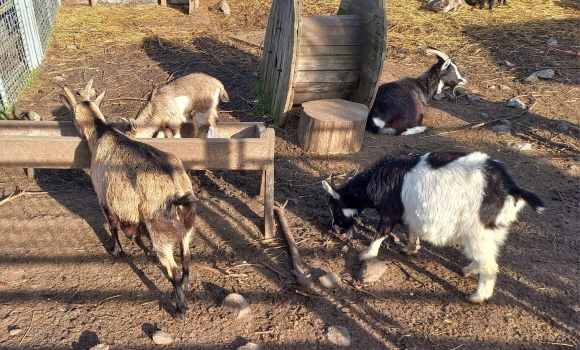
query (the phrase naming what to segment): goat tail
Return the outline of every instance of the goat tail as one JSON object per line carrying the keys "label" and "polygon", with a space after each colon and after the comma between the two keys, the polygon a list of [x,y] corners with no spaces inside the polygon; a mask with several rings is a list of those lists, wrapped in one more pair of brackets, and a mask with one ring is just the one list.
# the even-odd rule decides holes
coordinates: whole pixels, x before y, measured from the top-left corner
{"label": "goat tail", "polygon": [[193,226],[195,220],[196,212],[196,205],[197,199],[190,190],[183,195],[179,197],[175,197],[169,204],[170,208],[168,208],[172,214],[171,216],[184,224],[186,228],[194,227]]}
{"label": "goat tail", "polygon": [[220,90],[220,96],[219,96],[221,101],[224,102],[229,102],[229,97],[225,89],[226,88],[221,87]]}
{"label": "goat tail", "polygon": [[520,196],[525,202],[533,208],[536,212],[541,214],[544,210],[545,209],[544,204],[542,200],[539,196],[532,192],[524,189],[521,189]]}

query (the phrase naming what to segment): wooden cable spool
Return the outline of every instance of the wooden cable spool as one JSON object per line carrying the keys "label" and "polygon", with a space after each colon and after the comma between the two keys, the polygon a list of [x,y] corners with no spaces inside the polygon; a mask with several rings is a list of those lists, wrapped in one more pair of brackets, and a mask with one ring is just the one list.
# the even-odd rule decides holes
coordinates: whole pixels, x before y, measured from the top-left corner
{"label": "wooden cable spool", "polygon": [[287,112],[292,106],[313,100],[338,98],[364,104],[368,107],[373,103],[386,51],[386,23],[385,0],[342,0],[336,16],[301,16],[302,0],[274,0],[270,12],[265,36],[261,68],[261,85],[264,96],[270,104],[272,117],[283,127],[287,122]]}

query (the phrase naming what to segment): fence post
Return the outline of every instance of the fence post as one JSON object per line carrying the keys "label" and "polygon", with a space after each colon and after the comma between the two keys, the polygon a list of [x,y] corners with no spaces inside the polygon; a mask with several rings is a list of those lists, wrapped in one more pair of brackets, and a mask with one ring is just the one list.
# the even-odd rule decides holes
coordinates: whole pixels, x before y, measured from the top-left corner
{"label": "fence post", "polygon": [[35,16],[33,5],[31,0],[26,0],[24,1],[15,1],[14,5],[16,9],[20,30],[26,53],[25,56],[30,70],[33,70],[39,66],[43,56],[43,52]]}

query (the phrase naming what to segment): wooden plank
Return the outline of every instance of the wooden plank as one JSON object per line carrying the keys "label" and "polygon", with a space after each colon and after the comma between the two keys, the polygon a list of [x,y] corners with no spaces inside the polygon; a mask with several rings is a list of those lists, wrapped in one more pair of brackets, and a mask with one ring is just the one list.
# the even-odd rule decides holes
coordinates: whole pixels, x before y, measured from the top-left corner
{"label": "wooden plank", "polygon": [[332,83],[296,83],[294,87],[294,93],[319,92],[337,92],[348,91],[352,92],[356,90],[357,86],[357,82],[339,83],[334,82]]}
{"label": "wooden plank", "polygon": [[263,50],[265,38],[265,30],[258,30],[260,31],[255,31],[234,36],[232,36],[232,38],[238,41],[254,46]]}
{"label": "wooden plank", "polygon": [[356,27],[361,25],[361,21],[357,15],[334,15],[332,16],[318,15],[316,16],[303,16],[302,21],[302,26],[308,29],[311,29],[311,26],[324,26],[329,27],[336,26],[341,27],[348,26],[352,26]]}
{"label": "wooden plank", "polygon": [[316,82],[354,82],[358,81],[359,77],[359,71],[298,71],[296,77],[295,83]]}
{"label": "wooden plank", "polygon": [[263,171],[264,214],[264,221],[265,227],[264,234],[266,239],[273,238],[275,233],[274,216],[274,166],[275,144],[275,134],[274,129],[268,128],[265,133],[265,138],[268,144],[267,151],[267,155],[268,163]]}
{"label": "wooden plank", "polygon": [[329,99],[339,99],[350,100],[351,96],[354,92],[352,91],[343,91],[339,92],[330,92],[314,93],[316,92],[310,93],[294,93],[294,104],[299,105],[305,102],[314,100]]}
{"label": "wooden plank", "polygon": [[320,46],[300,45],[299,52],[299,60],[306,56],[313,56],[324,55],[328,56],[333,55],[344,56],[357,55],[362,55],[362,42],[355,45],[349,46]]}
{"label": "wooden plank", "polygon": [[[189,170],[262,170],[270,165],[267,141],[257,138],[251,139],[140,139],[139,141],[153,146],[163,151],[173,153],[181,159],[185,168]],[[87,141],[78,137],[44,136],[30,137],[3,135],[0,139],[0,166],[8,167],[65,169],[80,168],[89,168],[91,156]]]}
{"label": "wooden plank", "polygon": [[[79,137],[78,131],[71,121],[45,121],[39,122],[6,120],[8,121],[0,121],[0,135],[41,136],[72,136]],[[256,127],[263,126],[263,123],[251,122],[234,122],[232,123],[218,123],[218,138],[259,138]],[[181,134],[186,137],[193,134],[193,126],[192,122],[182,123]],[[110,122],[109,124],[123,131],[124,124],[120,122]]]}
{"label": "wooden plank", "polygon": [[328,34],[337,35],[350,35],[353,33],[359,33],[362,29],[361,25],[356,26],[350,25],[345,25],[325,26],[324,23],[320,23],[309,20],[311,17],[303,17],[303,22],[305,22],[303,25],[303,35],[311,33],[315,35],[330,35]]}
{"label": "wooden plank", "polygon": [[371,3],[367,3],[363,0],[342,0],[339,9],[338,14],[343,14],[358,15],[364,28],[367,28],[379,35],[384,36],[386,32],[385,22],[386,14],[383,0],[370,0]]}
{"label": "wooden plank", "polygon": [[362,34],[356,35],[319,35],[319,33],[309,33],[305,34],[304,31],[300,40],[301,45],[325,46],[356,45],[360,44],[363,40]]}
{"label": "wooden plank", "polygon": [[362,56],[305,56],[300,58],[297,67],[298,71],[307,70],[358,70],[361,68]]}

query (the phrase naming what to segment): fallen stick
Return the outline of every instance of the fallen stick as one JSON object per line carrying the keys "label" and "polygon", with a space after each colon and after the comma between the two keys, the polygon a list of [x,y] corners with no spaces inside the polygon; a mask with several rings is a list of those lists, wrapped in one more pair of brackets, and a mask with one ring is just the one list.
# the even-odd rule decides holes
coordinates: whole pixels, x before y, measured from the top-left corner
{"label": "fallen stick", "polygon": [[21,192],[15,193],[19,190],[16,190],[12,193],[6,198],[0,201],[0,205],[4,204],[13,200],[23,195],[28,194],[25,190],[19,191]]}
{"label": "fallen stick", "polygon": [[489,121],[477,124],[470,127],[470,129],[472,129],[487,125],[496,122],[500,120],[508,120],[520,117],[527,113],[535,106],[536,102],[534,101],[528,108],[517,115],[511,117],[494,119]]}
{"label": "fallen stick", "polygon": [[306,287],[310,285],[311,282],[304,272],[300,259],[299,253],[294,239],[290,232],[285,216],[285,207],[289,201],[286,201],[283,205],[279,206],[274,209],[277,214],[280,224],[282,230],[287,241],[288,245],[290,251],[294,269],[292,271],[296,277],[298,284]]}

